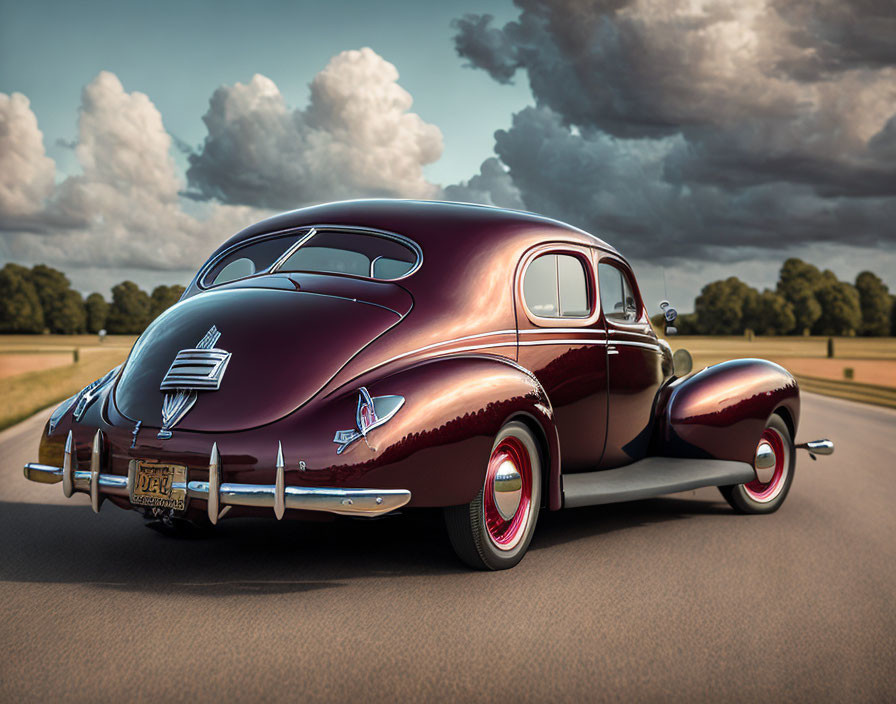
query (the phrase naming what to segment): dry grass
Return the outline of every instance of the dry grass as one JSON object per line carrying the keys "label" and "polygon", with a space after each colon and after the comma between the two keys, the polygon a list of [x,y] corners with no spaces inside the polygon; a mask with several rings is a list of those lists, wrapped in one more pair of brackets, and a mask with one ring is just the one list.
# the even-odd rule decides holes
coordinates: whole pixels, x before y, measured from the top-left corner
{"label": "dry grass", "polygon": [[[673,349],[685,348],[693,355],[695,369],[730,359],[749,357],[767,359],[780,364],[791,371],[805,389],[818,393],[883,405],[893,406],[896,398],[896,338],[834,338],[834,358],[827,358],[828,337],[756,337],[751,341],[742,336],[732,337],[674,336],[667,338]],[[848,380],[843,371],[852,368],[853,380]]]}
{"label": "dry grass", "polygon": [[0,379],[6,378],[33,371],[39,371],[71,364],[75,361],[73,352],[63,351],[62,352],[18,353],[0,353]]}
{"label": "dry grass", "polygon": [[29,353],[47,351],[59,352],[65,350],[72,351],[76,348],[83,350],[122,348],[129,350],[137,339],[137,335],[109,335],[101,344],[97,335],[0,335],[0,353]]}
{"label": "dry grass", "polygon": [[[45,370],[28,372],[0,379],[0,398],[3,402],[0,408],[0,430],[10,426],[46,407],[53,405],[70,396],[117,365],[124,361],[131,347],[122,345],[110,345],[110,347],[81,349],[79,362]],[[59,346],[54,344],[53,349],[59,350]]]}
{"label": "dry grass", "polygon": [[[757,357],[774,361],[791,358],[827,358],[827,337],[755,337],[751,342],[744,337],[672,336],[667,339],[674,349],[687,348],[694,357],[695,363],[712,363],[740,357]],[[834,338],[835,358],[877,360],[896,360],[896,338],[857,338]]]}

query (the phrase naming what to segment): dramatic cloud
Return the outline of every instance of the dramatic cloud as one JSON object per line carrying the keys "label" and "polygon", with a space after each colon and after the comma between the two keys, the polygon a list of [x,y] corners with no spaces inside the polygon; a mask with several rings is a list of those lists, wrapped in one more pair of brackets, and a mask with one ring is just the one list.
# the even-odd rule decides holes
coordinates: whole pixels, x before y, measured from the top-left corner
{"label": "dramatic cloud", "polygon": [[410,112],[412,97],[397,84],[397,69],[369,49],[339,53],[312,81],[310,102],[306,110],[289,110],[273,81],[256,74],[249,83],[220,88],[213,94],[205,120],[209,134],[200,152],[190,154],[189,182],[192,200],[184,200],[184,185],[172,157],[172,138],[163,125],[162,117],[147,95],[126,91],[115,74],[103,71],[83,89],[74,151],[81,170],[57,184],[55,164],[45,153],[43,138],[26,96],[0,94],[0,258],[26,262],[43,261],[65,267],[183,270],[198,266],[225,237],[276,209],[291,208],[322,200],[379,195],[427,198],[438,194],[439,188],[423,179],[422,166],[439,158],[442,150],[441,132]]}
{"label": "dramatic cloud", "polygon": [[866,0],[814,2],[810,3],[800,0],[780,0],[773,5],[787,23],[790,41],[804,51],[799,56],[782,63],[782,67],[795,77],[814,81],[827,74],[861,68],[880,68],[896,65],[896,4],[888,0]]}
{"label": "dramatic cloud", "polygon": [[369,48],[339,53],[313,80],[310,87],[310,101],[307,109],[289,109],[274,82],[258,73],[246,84],[221,87],[213,94],[204,121],[209,132],[200,151],[191,156],[187,176],[197,198],[215,198],[226,203],[288,209],[312,202],[364,196],[381,196],[423,198],[434,196],[439,189],[424,179],[421,167],[438,159],[443,151],[441,131],[410,111],[413,99],[398,83],[397,69]]}
{"label": "dramatic cloud", "polygon": [[[833,0],[799,3],[751,0],[735,3],[693,0],[517,0],[521,16],[498,30],[487,16],[469,15],[455,22],[457,53],[501,83],[522,72],[527,76],[536,105],[515,115],[510,129],[496,133],[498,193],[514,185],[525,206],[613,237],[624,237],[624,250],[646,259],[685,255],[714,259],[753,257],[758,250],[823,242],[844,242],[871,247],[896,240],[892,222],[896,212],[896,68],[892,37],[895,12],[889,3]],[[475,199],[496,202],[484,173],[458,188]],[[868,41],[862,44],[862,26],[868,29]]]}
{"label": "dramatic cloud", "polygon": [[31,110],[29,100],[22,94],[14,93],[10,96],[0,93],[0,219],[24,219],[42,210],[45,202],[54,188],[55,162],[45,155],[43,137],[35,116]]}
{"label": "dramatic cloud", "polygon": [[444,197],[449,200],[464,202],[478,203],[506,208],[522,209],[526,206],[522,201],[519,188],[515,185],[508,171],[497,158],[491,157],[483,162],[480,168],[480,172],[464,183],[449,186],[444,189]]}
{"label": "dramatic cloud", "polygon": [[17,159],[15,169],[1,171],[9,175],[0,204],[0,228],[6,231],[0,243],[0,253],[7,259],[46,262],[69,266],[132,266],[153,269],[182,269],[199,263],[222,239],[259,216],[249,209],[216,205],[204,207],[201,219],[184,212],[177,197],[181,187],[170,152],[171,138],[165,130],[159,112],[144,93],[127,93],[115,75],[104,71],[83,89],[75,151],[83,172],[54,186],[54,163],[44,156],[42,137],[35,118],[23,96],[0,96],[0,104],[16,118],[4,120],[16,129],[3,130],[1,160]]}

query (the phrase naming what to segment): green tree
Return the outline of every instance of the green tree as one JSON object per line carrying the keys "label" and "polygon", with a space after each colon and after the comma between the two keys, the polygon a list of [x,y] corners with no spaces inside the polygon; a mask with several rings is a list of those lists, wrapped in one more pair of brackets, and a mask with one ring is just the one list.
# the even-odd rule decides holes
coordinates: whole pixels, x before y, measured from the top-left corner
{"label": "green tree", "polygon": [[794,330],[799,334],[805,329],[812,329],[822,313],[821,307],[815,296],[815,292],[825,281],[825,277],[819,269],[813,265],[796,258],[790,258],[784,262],[780,271],[777,291],[791,306],[794,317]]}
{"label": "green tree", "polygon": [[701,334],[727,335],[744,333],[745,325],[745,311],[749,312],[755,310],[759,296],[756,290],[734,276],[724,280],[713,282],[704,287],[695,302],[695,312],[697,317],[698,329]]}
{"label": "green tree", "polygon": [[106,325],[107,332],[115,334],[139,334],[144,330],[151,320],[150,316],[151,298],[134,283],[130,281],[125,281],[112,288],[112,302],[109,309]]}
{"label": "green tree", "polygon": [[863,271],[857,277],[855,286],[859,294],[862,318],[861,334],[869,336],[885,336],[889,334],[892,303],[888,288],[879,277],[869,271]]}
{"label": "green tree", "polygon": [[61,296],[54,309],[52,332],[58,334],[78,334],[86,331],[86,312],[83,299],[80,293],[69,288]]}
{"label": "green tree", "polygon": [[70,282],[63,272],[42,264],[38,264],[31,269],[31,278],[41,302],[41,306],[44,314],[44,326],[54,333],[60,332],[59,328],[65,321],[66,314],[65,307],[65,294],[70,288]]}
{"label": "green tree", "polygon": [[28,269],[16,264],[8,263],[0,271],[0,333],[41,333],[44,328],[44,318],[40,300]]}
{"label": "green tree", "polygon": [[70,282],[64,273],[40,263],[31,269],[31,278],[41,302],[44,315],[44,325],[54,334],[70,334],[84,331],[86,327],[86,313],[81,295],[77,292],[71,289]]}
{"label": "green tree", "polygon": [[823,335],[847,335],[860,329],[862,324],[862,315],[858,290],[850,284],[836,280],[822,285],[815,294],[822,310],[821,316],[815,324],[813,333]]}
{"label": "green tree", "polygon": [[91,293],[87,298],[85,303],[86,315],[87,320],[86,325],[87,331],[94,334],[105,328],[109,310],[109,306],[101,294],[97,293]]}
{"label": "green tree", "polygon": [[750,299],[751,305],[744,313],[744,325],[759,334],[768,335],[783,335],[792,331],[796,321],[792,306],[781,294],[766,288],[755,300]]}
{"label": "green tree", "polygon": [[790,297],[784,297],[790,305],[794,316],[794,331],[800,335],[806,329],[811,330],[817,320],[821,317],[822,311],[821,306],[815,295],[815,291],[804,281],[803,283],[793,286],[790,290]]}
{"label": "green tree", "polygon": [[151,305],[150,318],[153,320],[179,300],[185,289],[182,285],[177,285],[167,286],[163,285],[159,285],[152,291],[151,298]]}

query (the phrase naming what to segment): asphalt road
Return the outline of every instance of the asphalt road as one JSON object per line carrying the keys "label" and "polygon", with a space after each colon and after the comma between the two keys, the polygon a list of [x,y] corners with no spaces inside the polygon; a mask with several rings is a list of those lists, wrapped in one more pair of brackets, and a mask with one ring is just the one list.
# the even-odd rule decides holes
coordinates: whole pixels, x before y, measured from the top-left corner
{"label": "asphalt road", "polygon": [[0,700],[153,701],[393,700],[534,701],[894,701],[896,697],[896,466],[896,412],[806,394],[800,438],[832,437],[838,453],[813,463],[802,453],[791,493],[781,510],[772,516],[735,516],[713,488],[629,504],[543,514],[528,556],[515,570],[473,574],[456,562],[437,517],[407,515],[373,522],[296,523],[243,520],[223,523],[211,538],[174,542],[144,528],[137,515],[108,505],[95,517],[83,495],[66,502],[60,486],[35,485],[22,479],[21,464],[34,457],[43,418],[35,418],[0,435]]}

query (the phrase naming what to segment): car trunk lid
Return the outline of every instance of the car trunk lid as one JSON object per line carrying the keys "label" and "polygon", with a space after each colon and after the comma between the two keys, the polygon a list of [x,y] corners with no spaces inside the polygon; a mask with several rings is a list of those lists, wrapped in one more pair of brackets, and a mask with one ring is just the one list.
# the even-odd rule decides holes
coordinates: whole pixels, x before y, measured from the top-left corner
{"label": "car trunk lid", "polygon": [[366,345],[400,321],[403,314],[384,305],[350,297],[313,291],[307,283],[303,288],[244,287],[206,292],[180,302],[154,321],[135,344],[116,387],[114,397],[117,411],[146,427],[162,427],[163,405],[170,416],[181,388],[186,396],[195,392],[196,399],[179,420],[166,424],[176,430],[227,432],[265,425],[285,416],[311,399],[339,370]]}

